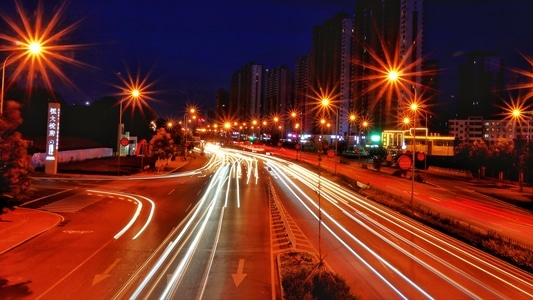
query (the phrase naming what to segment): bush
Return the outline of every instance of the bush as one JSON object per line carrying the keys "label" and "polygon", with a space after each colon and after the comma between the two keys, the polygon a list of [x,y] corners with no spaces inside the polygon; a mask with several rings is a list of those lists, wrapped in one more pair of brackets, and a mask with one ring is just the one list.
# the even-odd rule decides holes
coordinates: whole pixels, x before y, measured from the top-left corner
{"label": "bush", "polygon": [[343,278],[326,270],[316,257],[306,252],[294,252],[284,253],[280,255],[281,266],[282,286],[284,293],[284,299],[290,300],[339,299],[356,299],[358,298],[351,294],[350,289]]}

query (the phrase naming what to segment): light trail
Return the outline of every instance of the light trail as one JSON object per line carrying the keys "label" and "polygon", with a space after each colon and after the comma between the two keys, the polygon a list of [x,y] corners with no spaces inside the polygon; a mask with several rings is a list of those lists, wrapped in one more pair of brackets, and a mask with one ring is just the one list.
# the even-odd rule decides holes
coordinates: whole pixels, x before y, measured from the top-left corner
{"label": "light trail", "polygon": [[[321,222],[324,227],[338,240],[360,261],[365,265],[379,278],[397,294],[403,299],[408,299],[408,297],[404,295],[389,281],[360,256],[339,237],[322,221],[319,218],[315,213],[298,195],[294,190],[295,189],[302,194],[307,201],[320,209],[316,203],[287,177],[282,171],[278,169],[277,165],[271,165],[274,169],[278,170],[278,174],[281,181],[291,192],[293,195],[300,203],[316,220]],[[408,278],[375,252],[357,238],[355,238],[355,241],[367,250],[371,254],[380,261],[391,269],[395,273],[402,278],[407,281],[417,289],[426,294],[422,289],[415,284],[411,282]],[[322,211],[322,215],[329,217],[329,215]],[[428,298],[433,299],[428,294]],[[287,181],[291,182],[290,185]]]}
{"label": "light trail", "polygon": [[125,193],[120,193],[107,191],[97,190],[87,190],[88,193],[92,193],[110,195],[118,197],[118,198],[123,197],[128,198],[132,200],[137,203],[137,208],[134,214],[130,220],[114,237],[114,239],[118,239],[127,231],[131,228],[136,221],[139,216],[143,206],[141,201],[135,197],[139,197],[147,201],[151,205],[149,215],[143,226],[141,228],[134,236],[132,239],[134,240],[140,236],[144,232],[151,222],[155,211],[155,205],[154,201],[144,196],[127,194]]}
{"label": "light trail", "polygon": [[[381,208],[371,204],[334,183],[332,183],[325,179],[323,179],[321,195],[326,197],[330,193],[334,193],[337,195],[328,198],[331,203],[353,220],[393,247],[402,252],[421,265],[432,270],[432,272],[455,286],[471,297],[475,298],[479,298],[476,294],[432,268],[416,257],[397,246],[395,242],[384,237],[356,218],[350,213],[340,207],[339,202],[347,205],[352,202],[362,206],[392,223],[403,230],[412,234],[418,238],[442,250],[490,276],[491,276],[529,297],[533,296],[531,292],[522,288],[489,270],[482,265],[488,266],[507,276],[525,285],[533,288],[529,282],[495,265],[488,263],[478,256],[459,248],[445,240],[439,239],[439,244],[425,237],[427,233]],[[366,214],[355,211],[363,218],[409,245],[424,253],[444,265],[467,278],[474,283],[485,288],[498,298],[503,298],[505,297],[490,287],[485,286],[482,282],[451,264],[427,251],[423,248],[394,233],[392,230]],[[288,164],[289,168],[284,168],[285,172],[296,178],[310,188],[314,188],[317,182],[316,175],[298,166],[292,164]],[[326,214],[328,219],[348,235],[352,234],[335,220]],[[288,170],[292,168],[300,170],[296,173]],[[333,197],[340,201],[331,201]],[[288,177],[284,179],[289,181],[294,185]],[[285,176],[281,170],[277,172]],[[464,258],[457,253],[465,256]],[[299,201],[303,200],[298,197]],[[434,239],[438,237],[431,237]]]}
{"label": "light trail", "polygon": [[[129,298],[133,300],[137,298],[141,293],[151,295],[154,291],[156,284],[150,285],[150,282],[155,281],[155,283],[159,282],[167,273],[168,267],[170,267],[168,260],[173,261],[184,246],[184,241],[189,239],[194,231],[193,228],[203,222],[198,222],[201,220],[205,220],[205,215],[206,211],[202,208],[209,208],[212,204],[212,200],[208,202],[208,195],[213,189],[215,193],[215,197],[220,194],[221,189],[215,187],[220,187],[221,182],[226,180],[229,169],[228,165],[224,165],[223,167],[218,169],[210,181],[206,191],[198,203],[184,221],[169,234],[169,236],[176,236],[169,249],[169,253],[173,253],[173,257],[169,257],[169,255],[162,255],[158,257],[156,262],[149,273],[136,288],[132,295],[137,295]],[[183,276],[174,272],[172,284],[176,282],[176,281]],[[158,278],[154,278],[158,272],[160,274]],[[171,290],[167,287],[168,291]]]}

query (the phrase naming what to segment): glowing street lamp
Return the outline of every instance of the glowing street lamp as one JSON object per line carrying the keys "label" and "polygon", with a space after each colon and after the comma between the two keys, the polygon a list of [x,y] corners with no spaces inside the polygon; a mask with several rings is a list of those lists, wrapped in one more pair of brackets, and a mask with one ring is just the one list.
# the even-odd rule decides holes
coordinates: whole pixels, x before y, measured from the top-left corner
{"label": "glowing street lamp", "polygon": [[410,109],[412,113],[413,117],[413,129],[412,136],[413,134],[412,161],[412,184],[411,195],[410,204],[412,210],[413,208],[414,192],[415,170],[415,166],[416,144],[416,120],[419,107],[417,103],[415,102],[414,102],[410,104]]}
{"label": "glowing street lamp", "polygon": [[323,98],[321,101],[321,106],[325,108],[329,107],[330,103],[330,99],[328,98]]}
{"label": "glowing street lamp", "polygon": [[[117,162],[118,170],[118,175],[120,175],[120,158],[122,153],[121,152],[121,146],[127,146],[123,140],[124,130],[123,121],[122,123],[123,113],[123,102],[126,101],[135,101],[139,99],[140,99],[141,95],[140,90],[135,88],[130,91],[130,95],[128,98],[124,98],[120,99],[119,104],[119,122],[118,126],[117,145],[117,157],[118,164]],[[129,139],[127,142],[128,142],[129,145]]]}
{"label": "glowing street lamp", "polygon": [[121,141],[123,137],[124,131],[123,120],[123,103],[126,101],[135,101],[139,99],[140,99],[141,94],[139,89],[135,88],[134,88],[129,91],[129,97],[120,99],[119,104],[119,122],[118,126],[117,145],[117,154],[120,158],[121,154]]}
{"label": "glowing street lamp", "polygon": [[[7,34],[8,30],[4,30],[0,35],[0,39],[8,43],[0,49],[11,53],[5,59],[2,65],[2,81],[0,95],[0,114],[3,114],[3,108],[5,85],[5,72],[6,66],[16,61],[21,61],[14,70],[12,76],[17,77],[24,72],[27,72],[28,86],[32,86],[34,78],[37,78],[34,73],[41,73],[39,77],[47,87],[51,89],[51,83],[48,71],[55,73],[62,80],[69,82],[68,77],[63,74],[57,62],[79,65],[86,65],[74,59],[70,53],[81,45],[55,44],[59,41],[66,41],[64,37],[74,30],[78,22],[74,23],[62,28],[59,26],[63,22],[59,22],[66,6],[64,1],[62,5],[55,8],[55,13],[48,19],[43,13],[48,11],[42,8],[43,4],[40,1],[37,8],[34,12],[28,12],[23,5],[22,1],[15,1],[16,9],[16,14],[2,13],[2,17],[12,33],[16,34],[12,36]],[[16,19],[11,17],[16,15]]]}
{"label": "glowing street lamp", "polygon": [[365,140],[363,145],[366,145],[366,136],[368,128],[370,125],[370,124],[367,120],[363,120],[365,121],[362,121],[361,125],[363,128],[363,134],[364,140]]}
{"label": "glowing street lamp", "polygon": [[[253,119],[251,123],[252,123],[252,135],[254,136],[254,140],[256,139],[255,134],[255,128],[257,128],[258,121],[257,119]],[[258,134],[260,134],[259,132]]]}
{"label": "glowing street lamp", "polygon": [[226,142],[229,143],[229,137],[228,132],[230,131],[232,124],[230,122],[226,122],[224,123],[224,127],[226,134]]}
{"label": "glowing street lamp", "polygon": [[196,120],[197,109],[193,106],[189,106],[185,112],[184,115],[184,119],[182,128],[183,130],[183,136],[184,156],[186,160],[187,152],[187,147],[188,147],[187,143],[187,139],[189,128],[189,124],[187,124],[191,121],[187,119],[189,117],[194,120]]}
{"label": "glowing street lamp", "polygon": [[[526,112],[524,110],[524,112],[519,108],[517,107],[512,109],[511,114],[511,118],[513,122],[514,126],[515,126],[517,122],[519,123],[520,135],[521,140],[523,138],[522,119],[523,119]],[[523,172],[521,166],[519,169],[519,191],[522,192],[523,190]],[[527,142],[526,144],[529,148],[529,120],[527,121],[528,125]],[[516,132],[516,129],[513,128],[513,132]],[[516,140],[518,141],[518,137]]]}
{"label": "glowing street lamp", "polygon": [[[278,128],[278,136],[281,132],[281,128],[278,126],[278,122],[280,122],[280,117],[276,116],[275,115],[272,119],[273,122],[275,127]],[[280,140],[283,138],[281,135]]]}
{"label": "glowing street lamp", "polygon": [[[2,79],[0,95],[0,115],[3,115],[3,109],[5,85],[5,71],[8,60],[10,59],[12,55],[16,54],[18,52],[11,52],[6,58],[3,63],[2,68]],[[25,53],[28,57],[34,57],[40,55],[41,51],[42,48],[40,43],[36,42],[33,42],[28,45],[23,46],[25,47],[20,48],[20,50],[26,50]],[[19,56],[21,55],[20,53]]]}

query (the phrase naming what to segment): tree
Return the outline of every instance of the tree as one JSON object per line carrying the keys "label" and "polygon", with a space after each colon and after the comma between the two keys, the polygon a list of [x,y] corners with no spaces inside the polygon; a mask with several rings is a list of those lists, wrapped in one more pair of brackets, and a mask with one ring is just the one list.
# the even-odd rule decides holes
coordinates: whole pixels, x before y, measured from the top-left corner
{"label": "tree", "polygon": [[491,153],[488,147],[483,140],[478,141],[474,141],[470,150],[470,158],[471,172],[476,171],[479,175],[480,178],[482,174],[482,167],[486,167],[490,157]]}
{"label": "tree", "polygon": [[459,168],[459,166],[464,167],[465,167],[470,171],[472,172],[470,165],[471,157],[470,159],[472,144],[464,142],[461,142],[455,149],[454,158],[455,156],[455,168]]}
{"label": "tree", "polygon": [[[519,159],[520,169],[523,170],[523,171],[526,176],[530,176],[532,174],[533,170],[533,155],[531,147],[531,145],[528,145],[527,150],[523,152]],[[528,178],[527,182],[531,183],[531,178]]]}
{"label": "tree", "polygon": [[22,135],[15,130],[22,124],[21,110],[21,105],[15,101],[6,101],[4,108],[3,113],[0,117],[0,214],[6,213],[6,209],[12,209],[21,202],[26,197],[30,187],[30,179],[29,175],[32,169],[27,154],[27,142],[22,139]]}
{"label": "tree", "polygon": [[492,170],[499,174],[499,178],[503,181],[503,175],[508,172],[512,169],[514,165],[515,150],[513,144],[508,142],[498,142],[491,146],[492,153],[490,162],[492,162]]}
{"label": "tree", "polygon": [[155,134],[150,141],[150,151],[151,155],[157,159],[170,159],[175,152],[174,142],[170,134],[166,132],[165,128],[158,128]]}

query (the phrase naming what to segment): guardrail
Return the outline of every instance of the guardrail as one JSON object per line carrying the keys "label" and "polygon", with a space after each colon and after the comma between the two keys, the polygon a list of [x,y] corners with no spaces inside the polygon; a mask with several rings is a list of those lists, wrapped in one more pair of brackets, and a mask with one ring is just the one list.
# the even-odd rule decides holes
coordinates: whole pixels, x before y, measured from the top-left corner
{"label": "guardrail", "polygon": [[473,178],[473,177],[470,171],[466,170],[462,170],[446,168],[431,166],[430,166],[427,171],[429,173],[446,175],[462,177],[467,178]]}
{"label": "guardrail", "polygon": [[269,195],[269,199],[271,210],[271,214],[273,221],[273,228],[282,232],[285,232],[285,236],[288,240],[287,245],[292,249],[296,248],[296,240],[295,236],[290,227],[290,223],[288,221],[281,203],[274,187],[272,183],[271,177],[268,177],[267,188]]}

